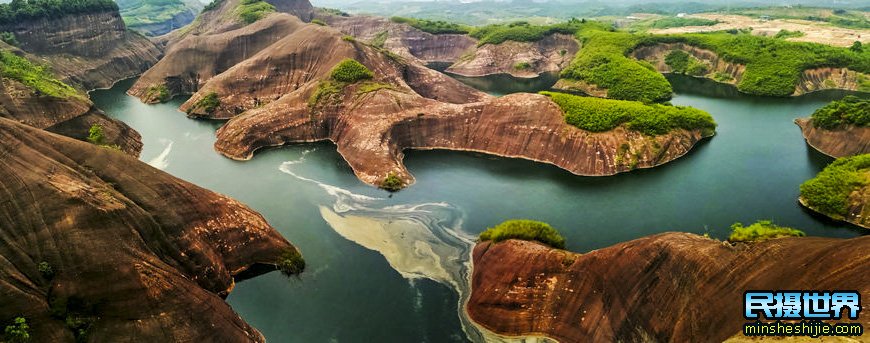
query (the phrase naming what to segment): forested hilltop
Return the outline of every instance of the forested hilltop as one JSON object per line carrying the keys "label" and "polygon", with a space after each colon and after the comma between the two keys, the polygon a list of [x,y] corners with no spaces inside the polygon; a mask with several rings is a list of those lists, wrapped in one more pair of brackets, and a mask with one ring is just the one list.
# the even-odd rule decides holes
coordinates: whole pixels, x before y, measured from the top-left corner
{"label": "forested hilltop", "polygon": [[109,11],[118,11],[118,5],[112,0],[13,0],[7,4],[0,4],[0,25],[11,24],[23,20],[45,18],[57,18],[65,15]]}

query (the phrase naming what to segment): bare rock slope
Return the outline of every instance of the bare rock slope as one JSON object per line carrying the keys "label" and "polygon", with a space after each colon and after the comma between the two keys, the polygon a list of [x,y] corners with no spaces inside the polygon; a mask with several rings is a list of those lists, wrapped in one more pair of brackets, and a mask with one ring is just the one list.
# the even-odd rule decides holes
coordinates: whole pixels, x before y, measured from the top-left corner
{"label": "bare rock slope", "polygon": [[119,152],[77,141],[5,119],[0,118],[0,190],[0,282],[0,322],[7,323],[16,317],[25,317],[30,326],[31,340],[40,342],[81,340],[141,342],[170,341],[264,341],[262,335],[242,320],[222,299],[233,288],[235,276],[255,265],[274,265],[283,252],[296,250],[257,214],[243,204],[180,180]]}
{"label": "bare rock slope", "polygon": [[[743,323],[742,302],[744,290],[831,289],[858,290],[865,299],[870,293],[870,236],[849,239],[815,238],[783,238],[758,243],[733,245],[687,233],[667,233],[639,239],[582,254],[553,249],[534,242],[511,240],[499,243],[484,242],[477,245],[473,253],[472,293],[467,308],[471,319],[493,331],[505,335],[543,335],[564,342],[647,342],[720,342],[740,332]],[[866,327],[870,320],[863,316],[857,320]]]}
{"label": "bare rock slope", "polygon": [[833,129],[825,129],[814,126],[812,119],[806,118],[801,118],[794,121],[801,129],[804,137],[809,145],[819,151],[829,156],[836,158],[870,153],[870,127],[861,127],[852,125]]}

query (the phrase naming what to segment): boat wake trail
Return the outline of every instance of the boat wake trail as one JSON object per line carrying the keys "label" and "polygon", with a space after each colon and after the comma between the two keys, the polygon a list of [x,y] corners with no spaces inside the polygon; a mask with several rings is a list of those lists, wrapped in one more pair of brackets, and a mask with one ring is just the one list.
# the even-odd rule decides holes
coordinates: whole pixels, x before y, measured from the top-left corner
{"label": "boat wake trail", "polygon": [[169,166],[169,162],[168,157],[171,151],[174,142],[170,140],[166,139],[160,139],[160,143],[164,145],[164,150],[160,154],[149,161],[148,164],[157,169],[164,170]]}
{"label": "boat wake trail", "polygon": [[452,288],[459,296],[458,312],[462,327],[468,338],[473,342],[492,341],[524,341],[498,337],[477,326],[468,318],[465,306],[470,293],[471,254],[476,238],[462,231],[463,215],[461,210],[450,204],[442,202],[415,204],[387,205],[387,199],[357,194],[345,189],[302,176],[294,172],[294,166],[304,162],[305,156],[314,150],[306,150],[298,160],[284,162],[278,169],[300,180],[316,184],[335,199],[333,204],[319,206],[320,214],[333,230],[345,238],[384,256],[389,265],[414,285],[416,280],[428,279]]}

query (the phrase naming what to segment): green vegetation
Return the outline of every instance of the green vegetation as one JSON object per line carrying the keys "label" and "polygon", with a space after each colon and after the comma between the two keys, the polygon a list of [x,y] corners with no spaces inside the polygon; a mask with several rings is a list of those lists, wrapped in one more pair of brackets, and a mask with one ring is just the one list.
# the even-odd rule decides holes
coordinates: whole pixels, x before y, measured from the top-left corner
{"label": "green vegetation", "polygon": [[319,8],[319,9],[323,14],[330,15],[345,17],[349,17],[351,15],[346,12],[333,8]]}
{"label": "green vegetation", "polygon": [[774,38],[779,39],[784,39],[801,37],[805,35],[803,32],[799,31],[780,30],[774,37]]}
{"label": "green vegetation", "polygon": [[49,280],[53,278],[54,276],[54,271],[50,264],[47,262],[43,261],[38,264],[38,271],[44,278]]}
{"label": "green vegetation", "polygon": [[290,247],[285,250],[281,255],[276,263],[279,269],[283,273],[286,275],[293,275],[301,273],[304,269],[306,265],[305,261],[301,254],[297,249]]}
{"label": "green vegetation", "polygon": [[528,70],[532,68],[531,64],[528,62],[522,61],[524,62],[520,62],[514,65],[514,69],[522,71],[524,70]]}
{"label": "green vegetation", "polygon": [[609,131],[622,124],[626,124],[628,128],[649,135],[658,135],[665,134],[675,129],[702,130],[705,135],[711,135],[715,130],[716,124],[711,116],[706,112],[690,107],[673,106],[658,104],[646,104],[639,102],[614,100],[591,97],[583,97],[569,94],[552,92],[540,92],[550,97],[563,110],[567,123],[582,129],[595,132]]}
{"label": "green vegetation", "polygon": [[38,95],[42,95],[60,98],[76,97],[80,96],[76,90],[70,86],[56,79],[45,67],[32,63],[26,59],[15,54],[9,51],[0,51],[0,76],[14,80],[19,82],[31,89]]}
{"label": "green vegetation", "polygon": [[391,90],[399,90],[394,86],[388,83],[376,82],[372,82],[364,82],[360,84],[356,92],[357,96],[379,91],[384,89]]}
{"label": "green vegetation", "polygon": [[719,23],[718,21],[700,18],[669,17],[656,20],[651,24],[651,27],[657,29],[662,29],[678,27],[695,26],[710,26],[715,25]]}
{"label": "green vegetation", "polygon": [[375,47],[381,49],[383,49],[389,34],[388,31],[383,31],[379,33],[371,40],[370,44]]}
{"label": "green vegetation", "polygon": [[352,59],[345,59],[333,68],[330,74],[330,78],[336,81],[350,83],[373,78],[374,74],[364,65],[357,61]]}
{"label": "green vegetation", "polygon": [[0,25],[5,25],[12,24],[26,20],[47,18],[48,19],[54,19],[73,14],[92,13],[108,11],[117,11],[118,7],[114,0],[12,0],[10,3],[0,4]]}
{"label": "green vegetation", "polygon": [[815,111],[812,115],[812,120],[814,125],[825,129],[834,129],[843,125],[870,126],[870,99],[863,99],[853,96],[847,96],[840,100],[834,101],[823,107]]}
{"label": "green vegetation", "polygon": [[665,62],[671,69],[673,73],[685,74],[695,76],[703,76],[707,74],[708,66],[693,56],[686,52],[681,50],[672,50],[665,58]]}
{"label": "green vegetation", "polygon": [[401,17],[394,17],[389,18],[393,23],[402,23],[407,24],[422,31],[432,34],[466,34],[470,32],[470,27],[463,25],[442,21],[438,21]]}
{"label": "green vegetation", "polygon": [[328,26],[325,22],[319,19],[313,19],[312,18],[311,23],[314,24],[322,26]]}
{"label": "green vegetation", "polygon": [[397,176],[394,172],[390,172],[382,181],[379,187],[390,192],[397,192],[404,188],[405,184],[403,180]]}
{"label": "green vegetation", "polygon": [[356,42],[356,39],[352,36],[348,35],[341,36],[343,41],[352,42],[350,43]]}
{"label": "green vegetation", "polygon": [[204,7],[202,11],[204,12],[209,11],[216,9],[220,6],[223,1],[224,0],[213,0],[213,1],[206,5]]}
{"label": "green vegetation", "polygon": [[243,22],[247,24],[253,23],[263,18],[268,14],[276,11],[276,8],[272,5],[262,0],[242,0],[233,13]]}
{"label": "green vegetation", "polygon": [[23,317],[16,317],[13,322],[13,323],[5,327],[4,334],[4,341],[11,343],[22,343],[30,341],[29,326],[26,322],[26,319]]}
{"label": "green vegetation", "polygon": [[220,104],[220,100],[218,94],[215,92],[210,92],[199,100],[188,110],[188,114],[201,109],[204,113],[212,114]]}
{"label": "green vegetation", "polygon": [[530,220],[508,220],[494,227],[489,228],[479,235],[479,241],[492,241],[495,243],[510,239],[515,239],[531,241],[537,241],[557,249],[565,249],[565,239],[560,235],[556,229],[552,228],[549,224],[542,222]]}
{"label": "green vegetation", "polygon": [[89,130],[89,134],[87,138],[87,141],[93,144],[98,145],[103,145],[105,138],[102,126],[98,124],[93,124]]}
{"label": "green vegetation", "polygon": [[578,39],[583,43],[583,47],[576,55],[568,67],[562,71],[561,77],[571,80],[578,80],[607,90],[607,96],[612,99],[629,100],[648,102],[662,102],[670,99],[673,91],[669,82],[649,65],[626,56],[634,47],[640,43],[643,36],[633,34],[626,32],[614,32],[609,30],[601,24],[595,23],[587,23],[577,34]]}
{"label": "green vegetation", "polygon": [[800,187],[800,195],[805,204],[814,210],[836,219],[842,219],[846,216],[850,204],[849,197],[855,191],[868,184],[868,171],[870,171],[870,154],[838,159],[828,166],[814,178],[803,183]]}
{"label": "green vegetation", "polygon": [[[121,15],[128,28],[141,31],[147,34],[153,34],[156,32],[151,32],[149,26],[157,24],[168,23],[172,21],[182,14],[188,13],[193,16],[198,12],[202,5],[196,0],[117,0]],[[164,31],[160,31],[155,34],[159,34]]]}
{"label": "green vegetation", "polygon": [[481,46],[487,44],[499,44],[506,41],[529,42],[533,42],[538,41],[549,35],[558,33],[567,34],[574,34],[580,27],[582,23],[580,20],[573,19],[567,22],[556,24],[543,26],[533,25],[527,22],[523,21],[506,24],[496,24],[475,28],[469,32],[470,36],[479,40],[478,45]]}
{"label": "green vegetation", "polygon": [[168,88],[164,83],[159,85],[153,85],[147,88],[145,96],[147,99],[151,99],[155,100],[159,102],[164,102],[169,101],[171,97]]}
{"label": "green vegetation", "polygon": [[14,34],[15,33],[9,32],[0,32],[0,41],[2,41],[7,44],[14,46],[18,46],[20,44]]}
{"label": "green vegetation", "polygon": [[847,49],[812,43],[794,42],[742,33],[733,34],[721,33],[707,33],[644,37],[639,45],[662,43],[684,43],[713,51],[726,61],[747,65],[742,80],[737,86],[740,91],[755,95],[778,96],[788,96],[793,93],[802,72],[807,69],[823,67],[844,67],[863,73],[870,73],[870,52],[857,52]]}
{"label": "green vegetation", "polygon": [[859,41],[855,41],[850,47],[849,49],[854,52],[861,53],[859,52],[863,52],[863,46],[861,42]]}
{"label": "green vegetation", "polygon": [[763,220],[749,226],[744,227],[742,223],[736,223],[731,226],[732,232],[728,239],[731,242],[758,242],[771,239],[786,237],[801,237],[806,236],[804,232],[792,228],[777,226],[771,221],[767,220]]}
{"label": "green vegetation", "polygon": [[340,94],[345,85],[346,84],[330,80],[326,80],[319,83],[317,88],[309,98],[308,105],[312,108],[327,101],[332,102],[336,100],[336,96]]}
{"label": "green vegetation", "polygon": [[717,72],[713,74],[712,79],[718,82],[729,82],[733,81],[733,78],[729,75],[725,73],[719,72]]}

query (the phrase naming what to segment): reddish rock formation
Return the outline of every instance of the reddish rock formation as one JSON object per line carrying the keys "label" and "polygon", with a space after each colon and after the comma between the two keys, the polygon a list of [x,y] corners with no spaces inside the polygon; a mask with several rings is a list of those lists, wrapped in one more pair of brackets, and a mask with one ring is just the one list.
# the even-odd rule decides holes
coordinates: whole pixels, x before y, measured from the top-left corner
{"label": "reddish rock formation", "polygon": [[95,124],[102,126],[105,139],[103,144],[116,145],[123,151],[134,156],[138,156],[142,147],[140,134],[122,122],[108,117],[91,103],[84,94],[66,98],[57,98],[38,94],[24,85],[12,79],[4,78],[0,81],[0,117],[8,118],[31,126],[61,134],[81,140],[85,140],[88,136],[90,127]]}
{"label": "reddish rock formation", "polygon": [[560,34],[549,35],[537,42],[519,42],[509,41],[499,44],[485,44],[467,53],[447,69],[448,72],[465,76],[483,76],[495,74],[509,74],[516,77],[536,77],[543,73],[552,72],[560,72],[572,59],[579,49],[579,45],[573,36]]}
{"label": "reddish rock formation", "polygon": [[813,125],[812,119],[806,118],[796,119],[795,122],[801,129],[804,137],[809,145],[815,149],[829,156],[836,158],[870,153],[870,127],[859,127],[851,125],[846,127],[831,130],[819,128]]}
{"label": "reddish rock formation", "polygon": [[127,30],[117,10],[97,13],[64,15],[58,18],[19,21],[0,28],[0,31],[12,32],[19,42],[19,48],[29,54],[39,57],[41,64],[48,64],[63,82],[82,89],[108,88],[117,81],[138,75],[157,62],[161,54],[160,49],[143,36]]}
{"label": "reddish rock formation", "polygon": [[[233,277],[258,264],[273,265],[283,251],[295,249],[258,214],[234,200],[190,184],[151,167],[125,154],[74,140],[0,118],[0,190],[0,261],[0,323],[9,323],[15,317],[25,317],[30,326],[31,340],[38,342],[73,341],[69,318],[89,325],[83,338],[89,341],[159,342],[187,341],[264,341],[262,335],[243,321],[222,299],[234,287]],[[53,275],[39,270],[42,261],[52,268]]]}
{"label": "reddish rock formation", "polygon": [[[364,44],[345,40],[331,28],[309,24],[249,59],[213,78],[181,108],[188,111],[205,96],[213,92],[220,95],[221,104],[215,112],[195,114],[212,118],[229,118],[241,113],[218,131],[216,150],[233,159],[249,159],[258,148],[297,142],[332,140],[360,179],[370,184],[378,184],[391,172],[410,183],[414,180],[401,163],[403,149],[436,149],[471,150],[550,163],[580,175],[609,175],[637,168],[653,167],[681,156],[703,137],[700,132],[677,131],[654,138],[621,128],[605,133],[591,133],[566,124],[560,109],[545,96],[530,94],[519,94],[496,99],[476,91],[440,73],[394,58]],[[312,107],[309,101],[319,82],[327,77],[331,68],[344,58],[355,58],[372,70],[381,89],[365,92],[365,83],[346,86],[337,98]]]}
{"label": "reddish rock formation", "polygon": [[[648,237],[581,254],[552,249],[538,243],[512,240],[495,244],[488,242],[478,243],[473,252],[472,290],[467,310],[475,322],[497,333],[508,335],[543,335],[565,342],[659,341],[666,342],[718,342],[739,333],[745,320],[742,315],[743,292],[747,290],[835,289],[858,290],[865,300],[870,294],[870,236],[845,240],[828,238],[782,238],[758,243],[733,245],[687,233],[667,233]],[[866,327],[870,322],[870,318],[863,316],[858,320]]]}

